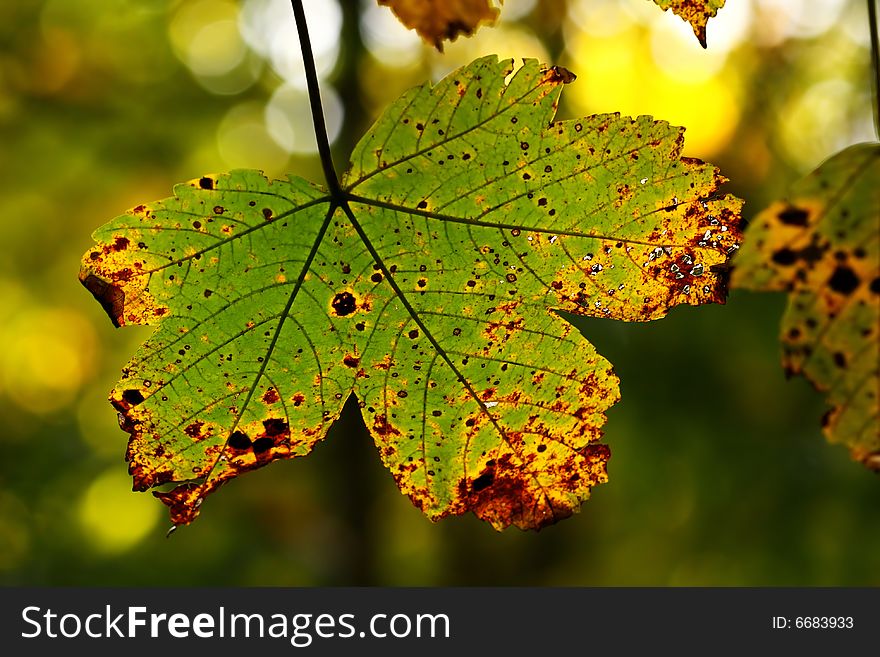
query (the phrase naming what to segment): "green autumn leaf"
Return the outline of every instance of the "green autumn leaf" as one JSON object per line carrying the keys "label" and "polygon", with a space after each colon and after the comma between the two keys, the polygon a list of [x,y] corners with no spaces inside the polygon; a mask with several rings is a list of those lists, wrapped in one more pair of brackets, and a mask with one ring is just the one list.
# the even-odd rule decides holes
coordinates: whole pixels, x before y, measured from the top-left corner
{"label": "green autumn leaf", "polygon": [[856,144],[833,157],[793,187],[787,201],[774,203],[757,216],[747,231],[748,238],[736,258],[732,284],[745,289],[789,292],[789,301],[781,326],[784,366],[788,374],[803,374],[817,389],[826,393],[831,407],[821,421],[828,441],[848,445],[854,458],[874,470],[880,470],[880,416],[878,412],[878,381],[880,377],[878,330],[880,323],[880,251],[877,228],[880,217],[880,144]]}
{"label": "green autumn leaf", "polygon": [[256,170],[209,176],[175,187],[175,197],[135,208],[95,232],[97,246],[84,255],[81,278],[117,324],[156,324],[156,331],[131,360],[110,396],[130,437],[127,455],[137,491],[172,482],[174,490],[156,493],[170,508],[174,524],[192,522],[206,494],[247,470],[308,453],[337,418],[348,395],[355,394],[382,459],[405,494],[432,519],[472,511],[496,527],[538,528],[575,512],[594,484],[606,481],[607,447],[599,442],[606,411],[618,398],[618,382],[610,365],[558,312],[635,321],[659,318],[675,305],[724,301],[726,277],[716,270],[737,246],[740,200],[715,194],[723,179],[713,166],[681,156],[684,131],[646,117],[595,116],[575,121],[552,122],[561,88],[574,75],[529,61],[512,76],[513,62],[487,57],[454,72],[435,86],[415,87],[391,105],[354,150],[339,198],[299,178],[269,182]]}
{"label": "green autumn leaf", "polygon": [[709,19],[715,16],[718,10],[724,6],[726,0],[652,0],[665,11],[669,9],[684,20],[690,23],[699,42],[703,48],[707,48],[706,33],[706,26]]}

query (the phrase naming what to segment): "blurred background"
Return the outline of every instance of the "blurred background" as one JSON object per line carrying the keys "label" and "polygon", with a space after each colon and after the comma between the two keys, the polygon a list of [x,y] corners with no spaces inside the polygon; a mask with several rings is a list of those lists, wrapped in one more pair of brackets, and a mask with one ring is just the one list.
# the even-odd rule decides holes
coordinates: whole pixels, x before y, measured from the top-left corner
{"label": "blurred background", "polygon": [[[321,181],[295,30],[288,0],[11,0],[0,23],[0,507],[0,583],[8,585],[880,585],[880,480],[850,460],[845,449],[827,445],[818,428],[824,400],[801,379],[785,380],[779,363],[778,326],[785,302],[783,295],[734,293],[726,306],[675,309],[666,319],[644,325],[582,320],[577,326],[617,368],[624,398],[609,414],[610,482],[595,490],[580,514],[538,533],[497,532],[471,515],[431,524],[402,496],[382,467],[353,407],[309,458],[270,465],[229,484],[210,499],[197,523],[165,538],[169,524],[164,506],[148,494],[132,493],[123,458],[126,437],[105,397],[147,328],[116,330],[77,279],[80,255],[91,245],[90,231],[134,205],[170,195],[173,183],[236,167],[257,167],[274,177],[290,172]],[[685,153],[720,165],[749,218],[822,160],[851,143],[873,139],[867,13],[862,0],[731,0],[708,25],[708,51],[700,48],[688,25],[646,0],[505,0],[499,24],[447,46],[443,56],[426,47],[374,1],[316,0],[306,3],[337,165],[341,171],[352,146],[384,106],[404,90],[487,53],[563,64],[579,76],[563,93],[562,118],[607,111],[650,115],[687,127]]]}

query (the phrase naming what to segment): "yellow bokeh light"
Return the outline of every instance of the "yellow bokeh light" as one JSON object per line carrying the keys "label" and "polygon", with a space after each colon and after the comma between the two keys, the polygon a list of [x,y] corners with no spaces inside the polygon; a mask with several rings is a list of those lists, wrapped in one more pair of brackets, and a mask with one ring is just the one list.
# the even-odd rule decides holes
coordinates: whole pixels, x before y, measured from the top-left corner
{"label": "yellow bokeh light", "polygon": [[386,67],[397,68],[410,68],[419,64],[423,50],[422,41],[415,32],[404,27],[388,8],[380,6],[374,2],[362,3],[360,28],[364,43],[369,53]]}
{"label": "yellow bokeh light", "polygon": [[76,408],[76,418],[82,440],[99,455],[108,459],[121,459],[125,452],[128,436],[119,426],[118,416],[108,401],[108,395],[113,386],[113,382],[101,381],[90,385],[82,392]]}
{"label": "yellow bokeh light", "polygon": [[251,54],[239,29],[239,6],[228,0],[201,0],[197,2],[182,5],[175,14],[168,28],[171,45],[177,57],[191,70],[199,84],[212,93],[225,95],[241,93],[255,83],[262,69],[259,59]]}
{"label": "yellow bokeh light", "polygon": [[44,30],[43,39],[40,47],[36,52],[36,57],[34,74],[30,77],[31,87],[36,93],[49,95],[57,93],[74,80],[79,72],[82,64],[82,53],[79,42],[70,31],[57,27],[50,27]]}
{"label": "yellow bokeh light", "polygon": [[[238,8],[236,4],[228,0],[201,0],[197,2],[184,3],[175,14],[169,25],[169,35],[171,44],[175,52],[180,59],[189,65],[193,47],[193,43],[205,29],[214,29],[214,24],[219,23],[221,28],[231,22],[234,27],[238,18]],[[241,38],[236,28],[231,44],[227,43],[231,51],[237,51],[242,43]],[[211,48],[220,48],[225,44],[211,44]]]}
{"label": "yellow bokeh light", "polygon": [[[242,38],[254,52],[265,58],[280,78],[289,84],[302,88],[306,86],[302,55],[295,23],[288,0],[242,0],[239,24]],[[312,50],[318,77],[325,78],[332,72],[340,51],[340,33],[342,25],[342,10],[337,0],[303,0]]]}
{"label": "yellow bokeh light", "polygon": [[[284,84],[275,89],[265,109],[265,126],[272,139],[287,152],[308,155],[317,154],[317,145],[314,133],[308,95],[305,91],[288,84]],[[343,102],[332,85],[324,82],[321,91],[322,107],[329,140],[331,144],[335,142],[342,127],[344,112]]]}
{"label": "yellow bokeh light", "polygon": [[833,78],[818,82],[791,96],[781,112],[777,123],[779,140],[789,161],[805,174],[816,167],[824,160],[857,140],[842,132],[839,127],[847,124],[847,111],[853,103],[852,98],[857,91],[849,81],[839,78]]}
{"label": "yellow bokeh light", "polygon": [[269,176],[279,176],[285,173],[289,160],[289,155],[270,135],[264,121],[264,104],[257,102],[250,102],[237,105],[229,110],[218,128],[217,135],[217,144],[220,155],[229,168],[258,168]]}
{"label": "yellow bokeh light", "polygon": [[547,49],[538,37],[530,30],[522,26],[510,25],[500,22],[495,27],[479,29],[474,36],[467,38],[460,38],[453,42],[446,44],[443,55],[430,50],[432,75],[433,79],[439,79],[453,70],[489,53],[495,53],[501,60],[514,59],[516,68],[520,66],[524,58],[534,58],[544,63],[548,63],[549,55]]}
{"label": "yellow bokeh light", "polygon": [[[685,154],[708,159],[723,149],[734,133],[740,116],[739,87],[738,77],[713,61],[682,63],[673,74],[657,65],[652,56],[650,31],[638,26],[632,26],[608,38],[575,33],[569,49],[570,67],[580,78],[566,90],[568,103],[578,115],[617,111],[624,115],[647,115],[686,128]],[[684,74],[690,68],[693,75]]]}
{"label": "yellow bokeh light", "polygon": [[237,22],[231,19],[212,22],[202,27],[194,36],[187,46],[187,65],[198,75],[215,76],[225,74],[237,66],[245,56],[246,47],[239,34]]}
{"label": "yellow bokeh light", "polygon": [[18,313],[0,329],[0,339],[5,348],[0,353],[0,378],[3,390],[17,405],[34,413],[44,414],[53,412],[71,403],[84,383],[89,380],[94,370],[95,348],[95,335],[91,324],[75,311],[57,308],[28,307]]}
{"label": "yellow bokeh light", "polygon": [[78,511],[79,522],[88,539],[96,549],[105,553],[122,553],[134,547],[148,536],[155,528],[160,519],[162,511],[161,506],[153,496],[131,492],[131,481],[123,467],[114,465],[94,480],[80,499]]}

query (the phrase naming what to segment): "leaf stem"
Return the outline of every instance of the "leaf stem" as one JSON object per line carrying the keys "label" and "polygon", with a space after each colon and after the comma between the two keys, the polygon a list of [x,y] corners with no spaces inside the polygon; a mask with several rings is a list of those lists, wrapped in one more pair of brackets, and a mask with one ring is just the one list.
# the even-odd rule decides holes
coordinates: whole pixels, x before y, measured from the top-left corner
{"label": "leaf stem", "polygon": [[871,38],[872,62],[874,97],[874,115],[875,129],[878,139],[880,139],[880,45],[878,45],[878,29],[876,0],[868,0],[868,6],[869,26]]}
{"label": "leaf stem", "polygon": [[301,49],[302,53],[310,106],[318,149],[328,189],[334,200],[339,201],[342,196],[342,192],[333,162],[323,111],[315,63],[310,41],[302,0],[290,0],[294,15]]}

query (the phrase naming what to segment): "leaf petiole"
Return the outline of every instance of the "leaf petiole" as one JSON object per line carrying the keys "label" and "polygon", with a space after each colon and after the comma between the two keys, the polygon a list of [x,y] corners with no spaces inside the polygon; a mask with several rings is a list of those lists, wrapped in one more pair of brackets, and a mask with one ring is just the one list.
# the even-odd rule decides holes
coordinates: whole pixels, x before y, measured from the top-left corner
{"label": "leaf petiole", "polygon": [[310,41],[305,13],[303,7],[302,0],[291,0],[299,40],[302,53],[310,106],[318,149],[325,177],[331,197],[338,203],[343,196],[332,158],[329,140],[324,117],[315,63]]}

